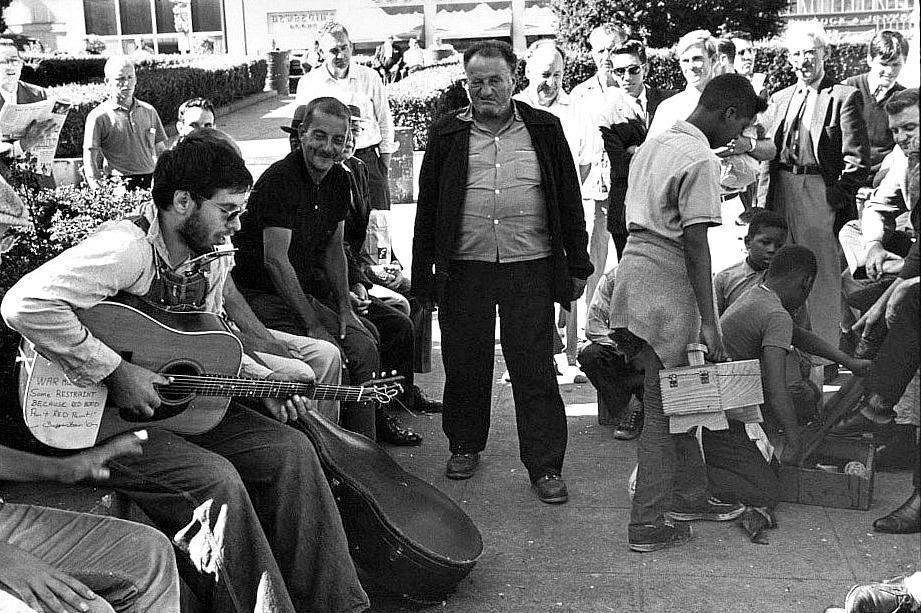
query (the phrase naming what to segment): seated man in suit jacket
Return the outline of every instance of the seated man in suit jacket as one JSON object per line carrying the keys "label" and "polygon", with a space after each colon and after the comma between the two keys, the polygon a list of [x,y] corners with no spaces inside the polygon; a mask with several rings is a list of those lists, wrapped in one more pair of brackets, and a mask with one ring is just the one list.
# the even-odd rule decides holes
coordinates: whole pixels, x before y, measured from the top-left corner
{"label": "seated man in suit jacket", "polygon": [[[0,107],[7,103],[22,104],[37,102],[48,98],[43,88],[20,81],[23,62],[15,45],[8,39],[0,39]],[[33,121],[19,138],[15,140],[7,138],[5,134],[0,142],[0,173],[6,175],[11,164],[18,158],[23,157],[28,150],[47,136],[53,128],[53,120],[41,122]]]}

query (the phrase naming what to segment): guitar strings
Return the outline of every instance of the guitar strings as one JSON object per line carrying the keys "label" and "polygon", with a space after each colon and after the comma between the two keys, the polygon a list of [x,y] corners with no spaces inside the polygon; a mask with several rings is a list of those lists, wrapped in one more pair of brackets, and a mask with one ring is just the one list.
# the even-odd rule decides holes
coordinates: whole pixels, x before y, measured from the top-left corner
{"label": "guitar strings", "polygon": [[351,401],[374,400],[386,402],[399,393],[402,387],[398,384],[386,384],[382,386],[341,386],[234,377],[226,377],[218,375],[178,375],[169,375],[173,380],[172,384],[159,386],[169,393],[245,397],[281,397],[295,395],[302,395],[314,400],[342,400]]}

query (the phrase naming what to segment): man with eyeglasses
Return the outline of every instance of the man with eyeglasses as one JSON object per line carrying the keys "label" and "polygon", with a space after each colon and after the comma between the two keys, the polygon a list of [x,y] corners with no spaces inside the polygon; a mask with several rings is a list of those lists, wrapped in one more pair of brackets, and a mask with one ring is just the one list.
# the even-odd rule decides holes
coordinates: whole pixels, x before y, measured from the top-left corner
{"label": "man with eyeglasses", "polygon": [[134,62],[126,56],[113,56],[104,64],[105,82],[109,90],[109,98],[91,111],[86,119],[83,145],[84,151],[84,173],[88,184],[94,188],[100,178],[114,174],[122,176],[129,189],[141,188],[149,190],[157,156],[165,150],[167,138],[160,117],[153,106],[134,97],[137,81]]}
{"label": "man with eyeglasses", "polygon": [[[304,399],[296,396],[287,400],[263,399],[263,414],[234,401],[216,427],[199,435],[182,435],[151,427],[143,456],[124,457],[110,463],[111,485],[134,501],[168,536],[199,526],[188,550],[192,563],[184,566],[185,578],[211,613],[251,613],[267,592],[274,596],[277,612],[323,611],[349,613],[365,610],[369,604],[352,563],[338,510],[315,450],[305,435],[283,423],[307,417]],[[59,364],[76,385],[105,383],[111,403],[138,417],[152,417],[162,401],[155,386],[170,386],[170,379],[132,363],[97,339],[80,321],[76,313],[122,291],[157,303],[169,295],[194,294],[193,299],[174,304],[225,315],[240,329],[247,354],[243,361],[242,373],[258,376],[266,354],[283,350],[248,307],[230,277],[231,257],[215,257],[197,271],[189,268],[193,260],[216,253],[240,227],[240,216],[253,180],[243,161],[227,143],[194,133],[160,156],[154,174],[153,200],[136,215],[110,224],[24,277],[5,295],[0,312],[8,325],[36,344],[41,353]],[[206,280],[191,287],[182,285],[189,276]],[[287,380],[289,375],[275,372],[267,378]],[[297,379],[308,384],[314,378],[305,376]]]}
{"label": "man with eyeglasses", "polygon": [[[23,62],[13,42],[8,39],[0,39],[0,108],[6,104],[29,104],[47,99],[47,93],[43,88],[20,81]],[[4,137],[0,140],[0,173],[8,177],[8,168],[15,160],[24,156],[27,151],[53,133],[54,121],[50,119],[42,122],[32,121],[21,136],[15,140]]]}
{"label": "man with eyeglasses", "polygon": [[[855,197],[858,189],[866,183],[869,171],[869,144],[860,92],[854,87],[835,83],[826,73],[824,64],[828,53],[825,30],[818,22],[793,22],[788,27],[783,40],[789,62],[797,77],[797,83],[772,94],[765,121],[768,137],[773,140],[776,151],[762,177],[762,183],[767,183],[765,207],[785,215],[790,229],[790,241],[810,248],[816,255],[818,266],[814,287],[806,306],[813,332],[830,345],[838,346],[841,320],[841,268],[836,234],[844,223],[856,217]],[[830,367],[826,372],[830,377],[835,369]]]}
{"label": "man with eyeglasses", "polygon": [[607,228],[613,239],[618,257],[622,256],[627,239],[627,232],[625,220],[624,199],[626,194],[629,163],[638,146],[644,142],[649,127],[661,102],[673,95],[673,91],[647,86],[645,80],[648,65],[645,45],[638,40],[630,40],[612,50],[611,56],[611,74],[616,86],[626,93],[635,115],[619,112],[603,116],[601,124],[605,150],[610,161],[610,192],[607,219]]}

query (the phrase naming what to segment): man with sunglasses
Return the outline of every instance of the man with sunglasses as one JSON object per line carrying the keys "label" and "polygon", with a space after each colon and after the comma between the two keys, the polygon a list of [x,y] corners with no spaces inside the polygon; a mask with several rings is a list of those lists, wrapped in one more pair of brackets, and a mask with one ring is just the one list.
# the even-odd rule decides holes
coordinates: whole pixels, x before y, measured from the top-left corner
{"label": "man with sunglasses", "polygon": [[[287,401],[264,399],[263,414],[233,401],[220,423],[206,433],[185,436],[151,427],[143,455],[110,461],[111,485],[134,501],[168,536],[198,526],[189,550],[192,564],[184,566],[184,577],[211,613],[250,613],[267,591],[274,595],[278,612],[323,611],[350,613],[365,610],[369,604],[352,563],[337,507],[312,445],[302,433],[282,423],[305,417],[305,400],[297,395]],[[122,291],[157,302],[162,296],[196,292],[170,292],[188,276],[204,276],[203,290],[188,306],[226,316],[241,329],[247,354],[242,372],[258,377],[258,359],[272,351],[273,338],[249,308],[230,277],[231,257],[214,257],[197,272],[189,267],[191,261],[219,253],[238,228],[252,180],[243,160],[223,141],[193,133],[159,158],[154,174],[153,200],[138,215],[104,225],[98,232],[21,279],[6,295],[0,308],[6,323],[36,344],[42,353],[59,364],[76,385],[106,383],[111,403],[142,418],[153,416],[161,401],[155,386],[171,385],[168,378],[131,363],[96,338],[79,320],[76,313]],[[263,339],[265,346],[254,349],[245,339]],[[285,373],[273,373],[269,378],[290,379]]]}
{"label": "man with sunglasses", "polygon": [[638,40],[630,40],[614,48],[611,54],[611,74],[615,85],[627,94],[627,100],[635,115],[622,113],[604,114],[601,124],[606,152],[610,161],[610,180],[611,184],[607,217],[607,228],[612,236],[618,256],[622,256],[627,239],[627,232],[625,220],[624,199],[626,194],[629,163],[637,147],[644,142],[649,127],[661,102],[675,93],[670,90],[664,90],[646,85],[647,59],[645,46]]}

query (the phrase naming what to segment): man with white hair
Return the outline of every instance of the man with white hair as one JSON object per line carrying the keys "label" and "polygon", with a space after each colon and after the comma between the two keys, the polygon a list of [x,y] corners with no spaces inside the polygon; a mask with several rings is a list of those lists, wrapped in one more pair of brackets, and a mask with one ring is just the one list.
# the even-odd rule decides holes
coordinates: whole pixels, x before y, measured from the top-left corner
{"label": "man with white hair", "polygon": [[824,64],[827,52],[825,31],[819,22],[794,22],[788,27],[784,39],[789,61],[797,77],[797,83],[772,95],[765,124],[777,150],[763,178],[768,182],[765,207],[785,215],[790,229],[790,241],[810,248],[818,259],[818,273],[807,304],[812,330],[825,341],[837,346],[839,338],[841,273],[836,240],[837,231],[845,222],[856,217],[855,195],[859,187],[865,184],[869,170],[869,145],[860,92],[856,88],[836,83],[825,72]]}
{"label": "man with white hair", "polygon": [[106,62],[104,70],[106,86],[110,89],[110,98],[90,111],[85,123],[84,144],[84,171],[87,182],[94,188],[99,179],[109,174],[121,175],[129,188],[150,188],[157,156],[166,149],[167,136],[158,113],[153,106],[134,97],[137,81],[135,67],[131,59],[125,56],[113,56]]}

